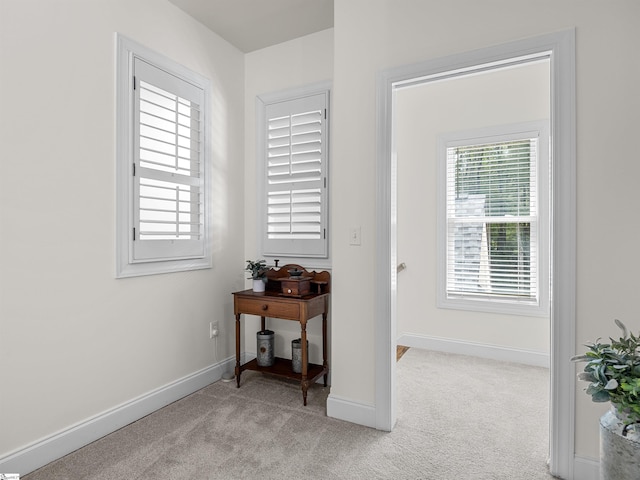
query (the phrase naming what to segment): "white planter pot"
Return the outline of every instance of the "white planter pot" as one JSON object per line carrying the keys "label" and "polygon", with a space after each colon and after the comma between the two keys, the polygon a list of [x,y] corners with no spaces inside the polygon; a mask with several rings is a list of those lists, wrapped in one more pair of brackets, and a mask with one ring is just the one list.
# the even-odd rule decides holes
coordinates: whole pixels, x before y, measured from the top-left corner
{"label": "white planter pot", "polygon": [[265,290],[265,282],[261,279],[253,279],[253,291],[256,292],[264,292]]}
{"label": "white planter pot", "polygon": [[640,473],[640,425],[635,424],[626,428],[623,421],[617,415],[616,409],[613,405],[600,419],[600,480],[638,480]]}

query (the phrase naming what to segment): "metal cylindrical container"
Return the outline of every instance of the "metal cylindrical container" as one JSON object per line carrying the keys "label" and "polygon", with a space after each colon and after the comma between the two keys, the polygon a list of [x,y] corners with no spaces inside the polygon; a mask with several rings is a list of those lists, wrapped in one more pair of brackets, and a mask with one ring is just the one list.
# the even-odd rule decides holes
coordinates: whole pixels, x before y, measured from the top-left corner
{"label": "metal cylindrical container", "polygon": [[258,366],[272,366],[274,363],[274,332],[270,330],[265,330],[257,332],[257,362]]}
{"label": "metal cylindrical container", "polygon": [[640,470],[640,427],[637,423],[627,427],[616,411],[616,407],[612,406],[600,419],[600,479],[605,480],[634,480],[639,478]]}
{"label": "metal cylindrical container", "polygon": [[[293,372],[298,373],[302,373],[302,348],[301,339],[300,338],[292,340],[292,368]],[[308,345],[308,340],[307,343],[307,366],[308,364],[308,356],[309,352]]]}

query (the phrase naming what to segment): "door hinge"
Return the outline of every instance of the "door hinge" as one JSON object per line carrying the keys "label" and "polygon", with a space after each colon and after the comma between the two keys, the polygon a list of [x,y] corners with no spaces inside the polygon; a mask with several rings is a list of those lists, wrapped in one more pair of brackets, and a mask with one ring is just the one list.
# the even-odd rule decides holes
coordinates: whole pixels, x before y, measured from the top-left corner
{"label": "door hinge", "polygon": [[134,226],[133,231],[133,241],[137,240],[136,239],[136,229]]}
{"label": "door hinge", "polygon": [[326,121],[327,117],[327,110],[325,107],[324,112],[324,118]]}
{"label": "door hinge", "polygon": [[132,165],[132,174],[135,178],[136,174],[136,165],[134,162]]}
{"label": "door hinge", "polygon": [[323,239],[326,239],[326,228],[324,228],[323,231]]}
{"label": "door hinge", "polygon": [[137,77],[133,76],[133,89],[136,90],[136,78]]}
{"label": "door hinge", "polygon": [[327,178],[325,177],[323,179],[324,183],[324,187],[326,190],[327,186]]}

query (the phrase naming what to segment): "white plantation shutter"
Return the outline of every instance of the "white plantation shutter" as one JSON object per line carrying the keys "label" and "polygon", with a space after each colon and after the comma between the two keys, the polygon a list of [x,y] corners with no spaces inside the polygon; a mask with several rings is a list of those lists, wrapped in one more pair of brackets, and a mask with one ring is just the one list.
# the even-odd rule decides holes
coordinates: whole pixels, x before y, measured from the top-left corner
{"label": "white plantation shutter", "polygon": [[204,191],[203,115],[204,95],[203,89],[135,57],[134,62],[135,88],[134,112],[133,227],[133,247],[130,259],[132,263],[159,260],[171,260],[203,257],[205,253],[204,220],[205,216]]}
{"label": "white plantation shutter", "polygon": [[308,257],[327,257],[326,227],[327,223],[326,179],[327,173],[327,92],[267,105],[265,111],[265,198],[265,235],[263,241],[263,255],[284,255]]}
{"label": "white plantation shutter", "polygon": [[446,173],[447,177],[446,200],[446,254],[447,258],[446,281],[446,293],[449,298],[501,298],[519,302],[537,304],[539,295],[539,245],[538,166],[538,138],[535,132],[523,137],[495,142],[451,145],[446,148]]}

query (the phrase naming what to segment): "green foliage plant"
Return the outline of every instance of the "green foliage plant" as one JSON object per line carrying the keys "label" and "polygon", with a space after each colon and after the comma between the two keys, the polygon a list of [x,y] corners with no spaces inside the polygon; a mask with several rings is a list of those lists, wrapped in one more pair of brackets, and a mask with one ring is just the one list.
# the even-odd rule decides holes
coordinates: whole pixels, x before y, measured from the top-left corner
{"label": "green foliage plant", "polygon": [[610,337],[610,343],[601,343],[599,338],[596,342],[584,345],[589,348],[585,354],[573,357],[571,361],[586,362],[584,370],[577,376],[581,380],[590,382],[586,390],[594,402],[605,402],[610,401],[617,409],[620,416],[626,424],[636,423],[640,422],[640,336],[629,332],[624,324],[616,318],[615,323],[622,331],[622,336],[617,341]]}
{"label": "green foliage plant", "polygon": [[253,280],[263,279],[263,282],[266,278],[266,274],[269,268],[266,265],[266,260],[256,260],[255,261],[247,260],[247,265],[245,270],[251,272],[251,277],[248,278]]}

